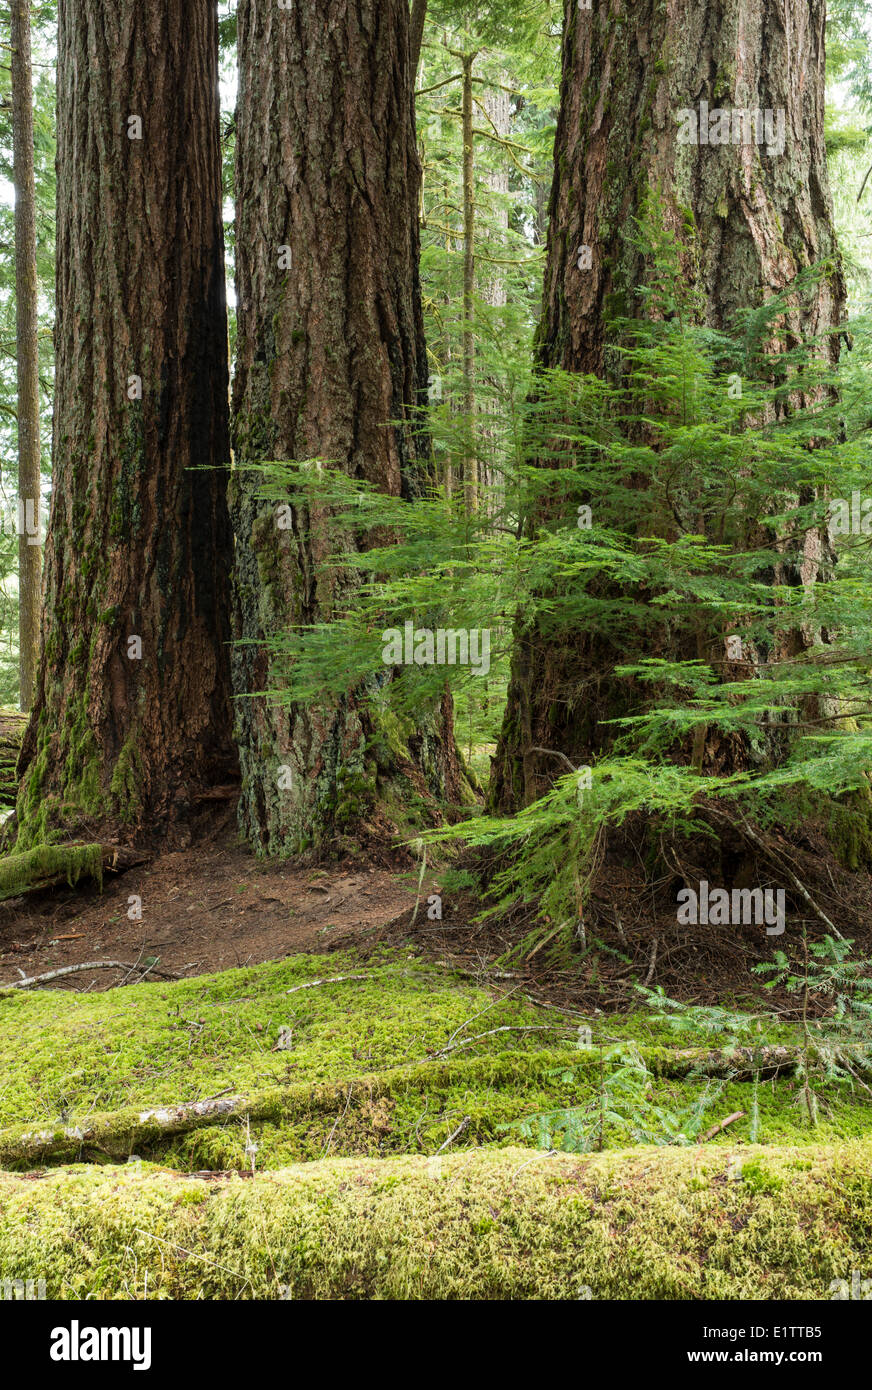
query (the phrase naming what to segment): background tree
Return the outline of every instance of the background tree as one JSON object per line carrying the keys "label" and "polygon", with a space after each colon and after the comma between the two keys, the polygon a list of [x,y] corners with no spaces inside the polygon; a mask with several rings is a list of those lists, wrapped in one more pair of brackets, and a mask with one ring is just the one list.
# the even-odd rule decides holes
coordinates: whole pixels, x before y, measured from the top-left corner
{"label": "background tree", "polygon": [[[547,2],[510,10],[506,6],[475,7],[452,0],[439,0],[430,6],[417,103],[424,181],[422,204],[422,275],[428,348],[436,386],[432,403],[439,475],[450,494],[456,477],[464,481],[468,511],[480,492],[489,504],[504,490],[508,463],[506,423],[521,378],[528,380],[530,339],[541,297],[541,259],[532,249],[538,182],[550,167],[554,134],[538,126],[538,103],[556,101],[556,88],[549,88],[560,45],[551,29]],[[463,316],[445,310],[457,300],[463,301]]]}
{"label": "background tree", "polygon": [[20,704],[22,711],[30,711],[35,686],[41,604],[40,584],[41,580],[41,458],[38,340],[38,293],[36,231],[36,197],[32,90],[30,0],[11,0],[11,55],[15,197],[15,237],[18,398],[17,402],[19,531],[19,620]]}
{"label": "background tree", "polygon": [[217,74],[217,22],[213,7],[61,0],[58,9],[58,181],[56,372],[52,503],[45,552],[45,623],[36,699],[22,754],[25,775],[17,806],[17,846],[24,849],[65,829],[122,840],[154,839],[173,831],[185,840],[202,802],[234,776],[227,620],[232,542],[225,493],[229,449]]}
{"label": "background tree", "polygon": [[412,0],[410,19],[410,73],[413,83],[417,74],[421,53],[427,13],[428,0]]}
{"label": "background tree", "polygon": [[[9,63],[0,65],[0,185],[6,192],[0,204],[0,457],[5,465],[0,471],[0,698],[0,706],[19,706],[20,690],[19,633],[18,444],[18,317],[16,279],[15,181],[12,82],[12,12],[2,13],[10,55]],[[54,313],[55,103],[54,57],[57,17],[55,4],[33,4],[30,10],[33,57],[32,114],[34,155],[40,433],[42,490],[44,496],[50,473],[51,410],[53,359],[52,325]],[[33,564],[40,556],[36,547],[30,546],[25,562]]]}

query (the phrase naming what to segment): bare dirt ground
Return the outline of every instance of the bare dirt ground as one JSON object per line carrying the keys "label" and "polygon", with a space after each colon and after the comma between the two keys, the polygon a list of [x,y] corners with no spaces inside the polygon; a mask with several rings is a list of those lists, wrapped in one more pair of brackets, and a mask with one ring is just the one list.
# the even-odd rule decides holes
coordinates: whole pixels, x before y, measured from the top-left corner
{"label": "bare dirt ground", "polygon": [[[417,882],[405,867],[337,866],[328,869],[299,869],[282,862],[258,860],[229,834],[223,840],[181,852],[163,854],[138,868],[105,878],[102,894],[95,885],[58,889],[0,903],[0,984],[85,962],[110,959],[141,966],[130,979],[141,976],[150,957],[158,957],[160,967],[173,974],[192,976],[277,959],[293,953],[324,950],[335,934],[348,939],[371,928],[381,927],[414,908]],[[78,972],[57,981],[56,987],[105,989],[125,979],[123,971]],[[141,898],[141,921],[129,917],[132,896]]]}
{"label": "bare dirt ground", "polygon": [[[646,888],[640,869],[612,857],[585,908],[586,920],[573,950],[555,952],[547,922],[532,939],[536,908],[517,909],[482,923],[482,897],[469,891],[443,897],[443,920],[428,920],[427,896],[439,888],[438,870],[424,880],[416,918],[417,877],[407,857],[384,849],[375,860],[354,859],[317,868],[255,858],[228,828],[194,848],[160,854],[141,866],[106,878],[102,893],[93,885],[51,890],[0,903],[0,985],[90,961],[122,961],[127,968],[75,972],[48,983],[51,988],[106,990],[144,978],[191,977],[307,952],[322,953],[352,947],[366,955],[382,947],[408,947],[465,973],[566,1008],[611,1012],[640,1007],[639,985],[662,988],[674,998],[708,1004],[752,999],[792,1016],[798,999],[767,989],[755,968],[782,948],[792,957],[801,952],[803,931],[819,941],[831,921],[866,954],[872,949],[872,879],[867,873],[849,873],[834,863],[823,845],[812,842],[790,852],[789,862],[814,892],[814,907],[796,894],[785,936],[772,938],[759,926],[679,925],[674,893],[682,878]],[[707,876],[705,862],[687,865],[686,881]],[[771,882],[769,866],[760,863],[753,870],[753,882]],[[141,920],[130,916],[133,898],[141,899]]]}

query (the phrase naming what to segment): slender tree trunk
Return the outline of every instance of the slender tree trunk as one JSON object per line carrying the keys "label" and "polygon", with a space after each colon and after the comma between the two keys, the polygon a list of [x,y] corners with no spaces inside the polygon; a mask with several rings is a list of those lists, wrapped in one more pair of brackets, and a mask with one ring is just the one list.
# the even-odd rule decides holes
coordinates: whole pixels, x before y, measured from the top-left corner
{"label": "slender tree trunk", "polygon": [[410,72],[413,88],[415,83],[420,62],[427,12],[428,0],[413,0],[410,19]]}
{"label": "slender tree trunk", "polygon": [[20,709],[29,711],[33,702],[39,640],[41,561],[40,538],[40,431],[38,353],[38,296],[36,246],[36,207],[31,60],[30,0],[10,0],[15,209],[16,314],[18,395],[17,403],[19,528],[19,635]]}
{"label": "slender tree trunk", "polygon": [[[446,451],[444,466],[444,488],[446,497],[450,500],[454,494],[455,472],[454,452],[453,448]],[[445,251],[450,254],[453,250],[452,238],[450,228],[450,208],[452,204],[452,192],[450,184],[446,182],[444,187],[445,223]],[[452,349],[450,335],[446,335],[445,358],[446,368],[450,365],[452,358]],[[462,472],[462,459],[458,459],[459,465]]]}
{"label": "slender tree trunk", "polygon": [[[486,249],[497,258],[505,257],[509,217],[507,202],[509,191],[508,165],[503,149],[497,144],[491,143],[492,160],[485,174],[485,182],[496,198],[490,214],[490,224],[493,229],[489,234]],[[483,421],[478,430],[482,460],[480,467],[480,486],[486,489],[489,510],[494,514],[501,510],[505,495],[505,477],[499,450],[498,433]],[[499,87],[486,91],[483,101],[488,120],[486,124],[500,139],[507,140],[511,129],[511,101],[509,92]],[[480,296],[493,309],[503,308],[507,302],[505,273],[501,267],[488,264],[480,277]],[[493,414],[498,405],[494,397],[488,397],[483,408]],[[491,389],[498,390],[500,382],[490,377]],[[501,73],[503,87],[508,86],[509,74]]]}
{"label": "slender tree trunk", "polygon": [[228,378],[215,6],[160,0],[60,0],[58,11],[58,168],[56,375],[52,501],[46,546],[46,618],[36,697],[22,756],[25,777],[18,800],[18,849],[40,841],[55,829],[145,843],[173,834],[182,844],[209,793],[239,775],[232,739],[228,613],[232,539],[227,508]]}
{"label": "slender tree trunk", "polygon": [[[701,321],[718,329],[730,327],[736,310],[763,302],[792,282],[799,270],[829,258],[833,265],[810,300],[798,296],[787,323],[797,342],[840,323],[845,295],[833,228],[824,146],[824,0],[726,0],[714,6],[644,0],[630,8],[624,0],[603,0],[588,11],[566,0],[561,94],[539,354],[542,366],[602,374],[606,313],[639,313],[635,292],[647,275],[646,260],[628,233],[650,189],[661,197],[667,224],[684,243],[684,276],[699,298]],[[628,654],[600,638],[557,646],[522,624],[517,633],[506,717],[494,765],[491,793],[494,804],[509,811],[539,796],[559,770],[555,759],[530,751],[537,748],[558,750],[578,765],[592,761],[611,736],[601,721],[629,711],[634,689],[610,673]],[[725,108],[771,113],[772,147],[753,142],[723,144],[678,142],[684,111],[702,112]],[[822,560],[822,537],[813,530],[807,538],[802,580],[815,574]],[[579,268],[579,247],[591,248],[591,269]],[[834,361],[839,347],[834,336],[830,349]]]}
{"label": "slender tree trunk", "polygon": [[[428,374],[418,278],[418,163],[409,65],[408,0],[333,0],[284,12],[267,0],[242,0],[239,9],[240,81],[237,156],[237,246],[238,360],[234,388],[234,437],[236,465],[271,459],[320,459],[395,496],[415,496],[430,478],[430,450],[416,411],[426,403]],[[384,806],[416,792],[451,797],[459,793],[449,703],[391,739],[378,735],[370,705],[358,693],[306,707],[277,707],[259,695],[283,681],[263,641],[272,634],[330,620],[354,581],[348,572],[326,562],[338,545],[327,514],[294,507],[292,529],[280,529],[275,507],[258,499],[259,478],[243,468],[233,476],[237,564],[235,678],[243,785],[240,827],[260,852],[325,852],[385,834],[394,817]],[[384,665],[372,676],[372,690],[390,678]]]}
{"label": "slender tree trunk", "polygon": [[473,104],[473,66],[476,54],[470,53],[462,56],[462,103],[464,254],[463,293],[463,337],[462,341],[463,363],[465,456],[464,462],[465,504],[467,514],[472,515],[478,507],[478,464],[475,421],[475,214]]}
{"label": "slender tree trunk", "polygon": [[[494,227],[493,250],[497,256],[505,256],[505,240],[508,230],[509,213],[505,201],[509,193],[509,173],[506,158],[497,144],[491,146],[493,156],[484,175],[487,186],[498,197],[491,214],[491,222]],[[508,91],[496,88],[485,91],[483,103],[487,116],[486,126],[503,140],[508,140],[511,130],[511,99]],[[499,267],[488,267],[482,278],[481,297],[492,307],[504,307],[507,301],[504,271]],[[505,86],[509,80],[509,75],[503,72],[500,77]]]}

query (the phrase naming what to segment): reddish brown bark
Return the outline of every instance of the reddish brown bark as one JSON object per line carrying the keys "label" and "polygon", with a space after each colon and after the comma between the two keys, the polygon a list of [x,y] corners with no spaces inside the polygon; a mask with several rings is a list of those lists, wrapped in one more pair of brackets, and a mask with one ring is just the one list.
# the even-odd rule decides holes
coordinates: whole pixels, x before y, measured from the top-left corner
{"label": "reddish brown bark", "polygon": [[[427,368],[418,277],[417,207],[419,176],[409,59],[408,0],[332,0],[283,12],[264,0],[242,0],[239,9],[240,80],[237,157],[237,231],[238,359],[234,390],[235,511],[238,583],[235,604],[237,727],[243,776],[241,827],[257,849],[269,853],[334,848],[369,829],[381,834],[390,821],[379,808],[386,781],[394,780],[394,797],[456,795],[458,779],[449,710],[424,713],[399,759],[379,760],[370,709],[358,695],[283,708],[248,695],[279,687],[283,679],[262,642],[273,633],[329,620],[352,580],[327,559],[338,546],[327,515],[294,508],[293,529],[278,529],[274,507],[257,499],[258,480],[243,465],[264,460],[320,459],[395,496],[413,496],[429,478],[429,442],[420,432],[418,408],[426,403]],[[384,665],[373,673],[374,687],[387,678]]]}
{"label": "reddish brown bark", "polygon": [[36,250],[36,214],[30,18],[30,0],[11,0],[11,83],[12,87],[15,205],[16,316],[18,475],[18,495],[22,508],[18,571],[20,708],[28,712],[32,705],[38,653],[41,587],[40,512],[41,470],[38,334],[38,288]]}
{"label": "reddish brown bark", "polygon": [[232,541],[225,495],[229,457],[216,16],[214,7],[159,0],[59,0],[56,386],[52,501],[45,556],[45,626],[36,699],[22,754],[26,773],[18,804],[19,848],[43,839],[54,829],[88,830],[92,837],[151,840],[178,826],[183,837],[205,791],[234,777],[227,618]]}
{"label": "reddish brown bark", "polygon": [[[715,3],[595,0],[590,11],[566,0],[563,69],[539,354],[543,366],[602,375],[606,318],[642,313],[636,291],[650,276],[651,265],[630,236],[650,192],[660,198],[666,225],[684,244],[682,268],[686,282],[697,294],[700,322],[729,330],[737,310],[761,304],[816,262],[832,260],[832,269],[808,300],[797,298],[787,320],[794,342],[826,330],[841,320],[845,296],[835,240],[824,147],[824,0],[719,0]],[[633,709],[638,691],[613,676],[613,666],[627,659],[627,649],[583,633],[556,644],[522,623],[517,633],[505,722],[494,765],[491,795],[495,805],[509,812],[537,797],[562,770],[556,759],[530,751],[541,747],[562,752],[576,765],[591,762],[614,735],[602,722]],[[683,111],[695,108],[698,120],[702,101],[712,109],[772,112],[773,149],[755,141],[723,145],[679,143]],[[812,572],[821,559],[821,537],[814,531],[808,536],[807,567]],[[581,246],[591,248],[591,269],[578,269]],[[784,117],[784,149],[778,150],[778,112]]]}

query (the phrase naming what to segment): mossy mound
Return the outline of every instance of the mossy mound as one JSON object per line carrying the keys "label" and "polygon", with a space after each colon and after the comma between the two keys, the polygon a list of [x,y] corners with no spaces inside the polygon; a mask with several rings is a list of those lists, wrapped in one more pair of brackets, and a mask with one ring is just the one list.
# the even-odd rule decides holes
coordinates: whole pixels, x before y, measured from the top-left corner
{"label": "mossy mound", "polygon": [[831,1299],[834,1282],[870,1268],[872,1257],[872,1140],[839,1146],[746,1150],[741,1166],[727,1149],[645,1149],[580,1157],[538,1154],[519,1149],[388,1160],[327,1159],[247,1180],[232,1175],[207,1182],[151,1168],[71,1168],[28,1179],[0,1173],[0,1279],[45,1277],[48,1298],[295,1299]]}
{"label": "mossy mound", "polygon": [[711,1069],[705,1036],[684,1032],[680,1050],[663,1023],[642,1016],[590,1019],[590,1045],[579,1048],[579,1020],[525,1000],[503,983],[489,988],[404,952],[388,951],[363,963],[351,953],[296,958],[170,984],[143,984],[96,995],[16,992],[0,999],[0,1167],[21,1171],[60,1162],[114,1163],[134,1154],[185,1171],[249,1169],[253,1153],[258,1172],[323,1157],[433,1154],[450,1139],[452,1149],[517,1145],[569,1151],[693,1142],[733,1114],[727,1137],[734,1144],[827,1142],[872,1133],[872,1097],[860,1075],[851,1086],[820,1080],[820,1124],[810,1127],[797,1104],[792,1031],[772,1025],[765,1040],[783,1047],[776,1064],[763,1071],[743,1057]]}

